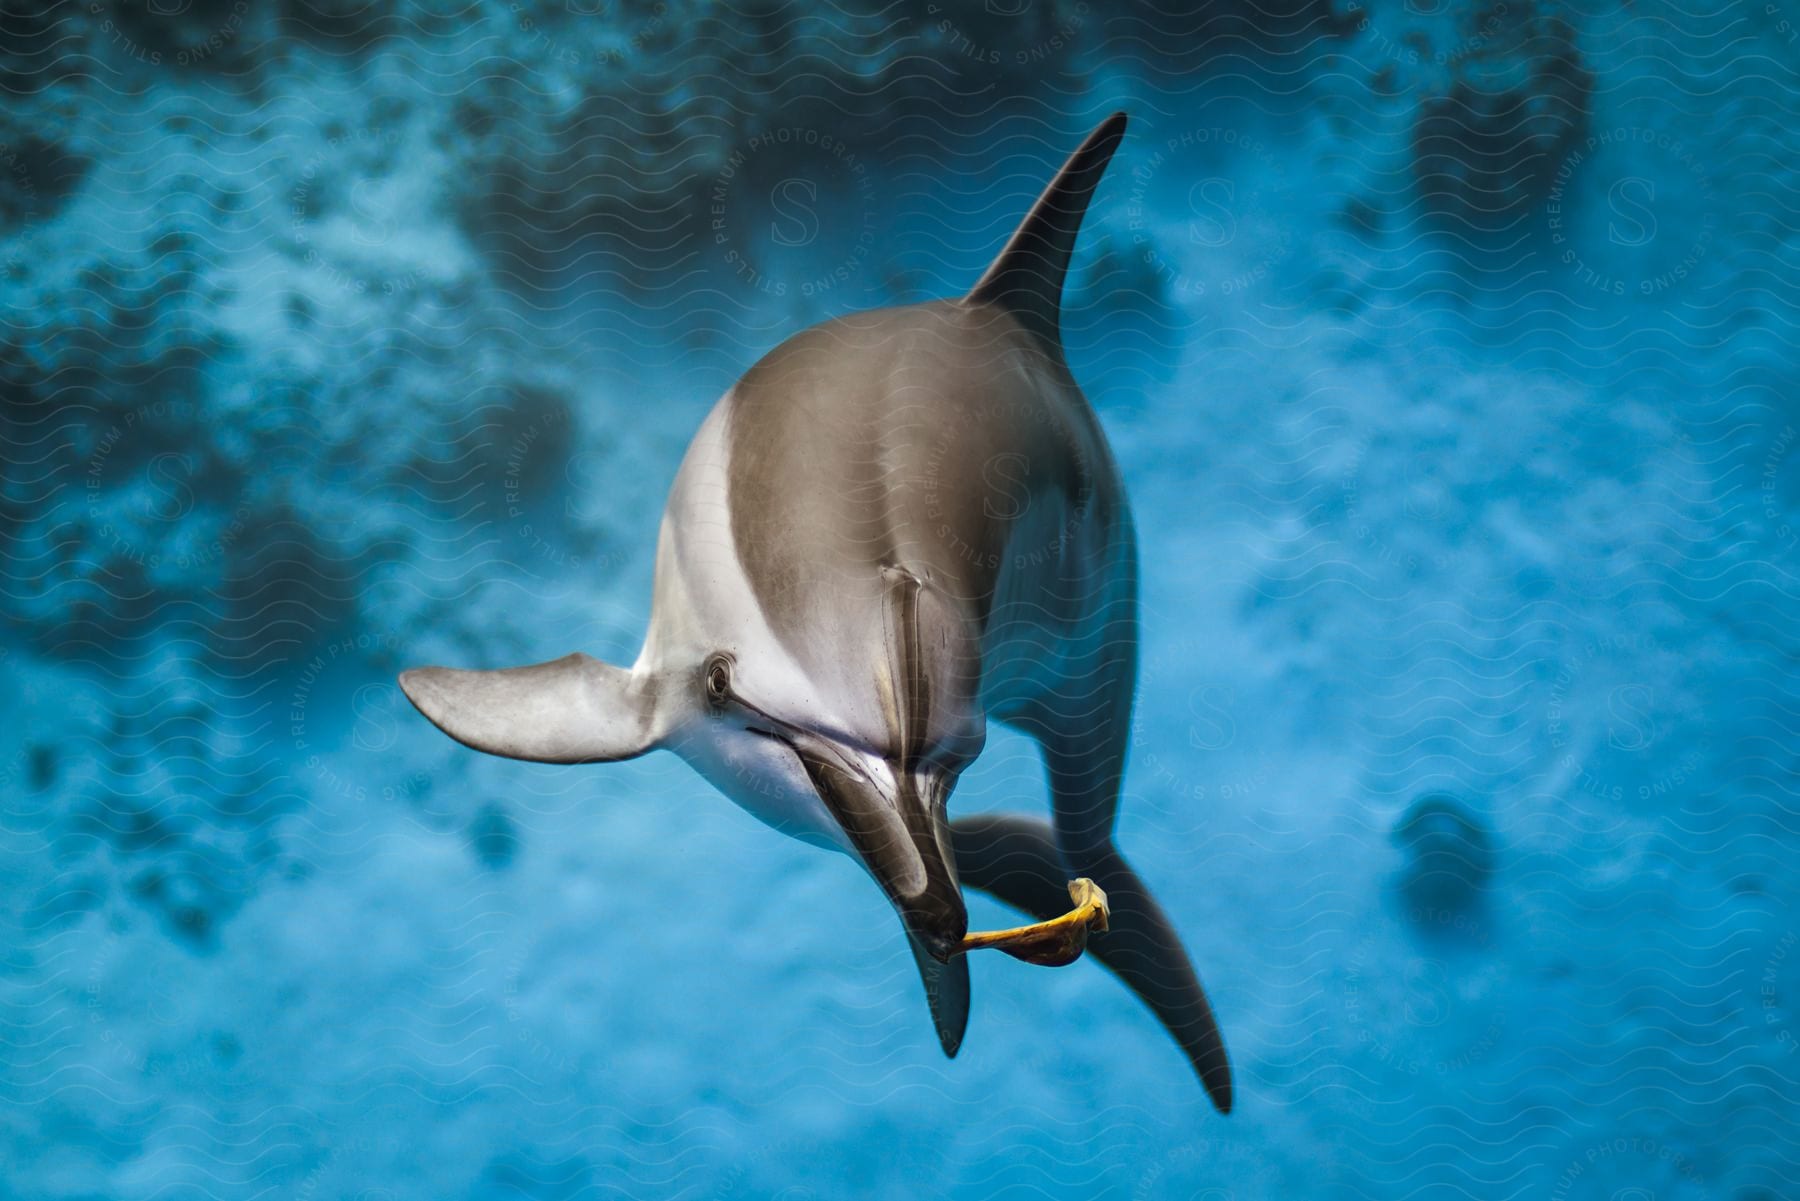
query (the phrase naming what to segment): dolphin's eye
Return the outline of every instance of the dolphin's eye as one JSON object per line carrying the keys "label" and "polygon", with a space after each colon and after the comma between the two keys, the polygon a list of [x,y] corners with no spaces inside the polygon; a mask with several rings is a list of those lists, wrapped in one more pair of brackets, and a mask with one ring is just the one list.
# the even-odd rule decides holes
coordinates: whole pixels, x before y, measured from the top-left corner
{"label": "dolphin's eye", "polygon": [[704,668],[704,679],[708,702],[716,710],[721,709],[729,698],[731,687],[731,659],[723,653],[718,653],[709,657]]}

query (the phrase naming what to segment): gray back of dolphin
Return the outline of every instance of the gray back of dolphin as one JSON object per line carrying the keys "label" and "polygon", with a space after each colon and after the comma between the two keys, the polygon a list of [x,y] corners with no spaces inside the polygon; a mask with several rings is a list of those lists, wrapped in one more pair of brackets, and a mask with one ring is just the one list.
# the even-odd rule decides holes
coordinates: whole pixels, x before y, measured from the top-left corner
{"label": "gray back of dolphin", "polygon": [[[1083,214],[1127,123],[1116,113],[1085,139],[970,294],[957,300],[879,310],[829,321],[790,338],[751,368],[708,418],[676,480],[658,554],[657,609],[640,663],[628,672],[580,655],[504,672],[412,671],[401,682],[420,710],[461,742],[494,753],[563,763],[620,759],[661,745],[676,749],[749,808],[745,779],[783,797],[780,823],[815,821],[864,864],[902,914],[945,1053],[960,1047],[970,1004],[967,959],[953,951],[967,926],[960,886],[975,886],[1040,919],[1066,908],[1066,880],[1087,874],[1112,898],[1111,931],[1092,936],[1088,949],[1147,1003],[1178,1041],[1217,1107],[1231,1108],[1230,1069],[1214,1018],[1178,936],[1110,838],[1127,748],[1136,671],[1136,552],[1129,508],[1102,430],[1065,363],[1060,338],[1061,289]],[[989,717],[1032,734],[1045,751],[1055,824],[1021,818],[947,820],[946,805],[958,773],[981,750]]]}
{"label": "gray back of dolphin", "polygon": [[[835,708],[858,715],[857,735],[874,742],[898,742],[906,710],[892,703],[888,659],[900,616],[920,627],[917,661],[892,669],[919,682],[910,701],[927,707],[910,735],[928,740],[979,739],[981,666],[1010,653],[1002,637],[1073,637],[1092,613],[1094,580],[1114,567],[1106,557],[1127,519],[1117,474],[1097,425],[1061,361],[1007,311],[984,303],[936,302],[833,320],[794,337],[753,367],[734,389],[729,427],[731,445],[730,512],[737,554],[773,632],[835,692]],[[1061,553],[1031,561],[1026,549],[1046,549],[1062,533]],[[1029,627],[1010,620],[1022,598],[1034,609]],[[846,655],[866,668],[845,672]]]}

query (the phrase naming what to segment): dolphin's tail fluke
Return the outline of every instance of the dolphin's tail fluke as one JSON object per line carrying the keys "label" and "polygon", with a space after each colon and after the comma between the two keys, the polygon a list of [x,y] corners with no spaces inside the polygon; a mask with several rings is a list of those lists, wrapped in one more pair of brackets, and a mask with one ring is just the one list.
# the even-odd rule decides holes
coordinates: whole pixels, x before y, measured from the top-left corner
{"label": "dolphin's tail fluke", "polygon": [[994,303],[1010,311],[1022,325],[1052,347],[1060,347],[1060,315],[1063,284],[1079,228],[1092,196],[1128,124],[1126,114],[1116,111],[1088,135],[1041,195],[1002,252],[968,294],[967,303]]}
{"label": "dolphin's tail fluke", "polygon": [[966,957],[957,954],[946,963],[934,957],[917,936],[908,933],[908,939],[921,975],[934,1024],[944,1055],[954,1058],[961,1046],[968,1021],[970,1002],[970,977]]}
{"label": "dolphin's tail fluke", "polygon": [[1148,1005],[1185,1052],[1212,1102],[1223,1113],[1229,1113],[1234,1102],[1229,1061],[1214,1015],[1179,938],[1142,881],[1111,845],[1093,861],[1083,863],[1074,874],[1061,861],[1053,829],[1044,821],[1013,815],[978,815],[955,820],[952,830],[957,868],[962,884],[980,889],[1042,921],[1058,916],[1069,908],[1068,881],[1072,874],[1089,876],[1105,891],[1111,907],[1108,930],[1091,936],[1087,952],[1112,971]]}

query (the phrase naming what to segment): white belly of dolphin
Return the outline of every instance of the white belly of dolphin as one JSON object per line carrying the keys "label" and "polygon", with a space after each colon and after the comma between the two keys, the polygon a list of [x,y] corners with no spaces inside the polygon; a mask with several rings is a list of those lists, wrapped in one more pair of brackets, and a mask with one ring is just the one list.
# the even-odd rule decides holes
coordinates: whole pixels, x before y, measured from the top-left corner
{"label": "white belly of dolphin", "polygon": [[[731,652],[748,687],[783,696],[801,696],[808,690],[804,674],[770,630],[737,555],[732,538],[728,488],[730,447],[724,433],[734,395],[728,390],[695,435],[676,477],[660,531],[654,602],[655,620],[635,670],[657,675],[720,650]],[[748,732],[721,737],[674,737],[668,745],[718,790],[767,825],[809,843],[850,851],[843,829],[828,811],[798,761],[780,744]]]}

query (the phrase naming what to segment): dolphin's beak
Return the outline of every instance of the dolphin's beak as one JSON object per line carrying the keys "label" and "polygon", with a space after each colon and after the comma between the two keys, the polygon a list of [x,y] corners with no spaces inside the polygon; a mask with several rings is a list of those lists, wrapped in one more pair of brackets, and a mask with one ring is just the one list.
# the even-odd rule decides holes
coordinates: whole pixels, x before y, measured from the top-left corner
{"label": "dolphin's beak", "polygon": [[962,947],[968,921],[950,842],[945,806],[950,784],[934,771],[906,771],[883,760],[870,760],[831,748],[802,746],[795,748],[821,798],[847,834],[859,857],[892,902],[910,932],[934,960],[945,962]]}

